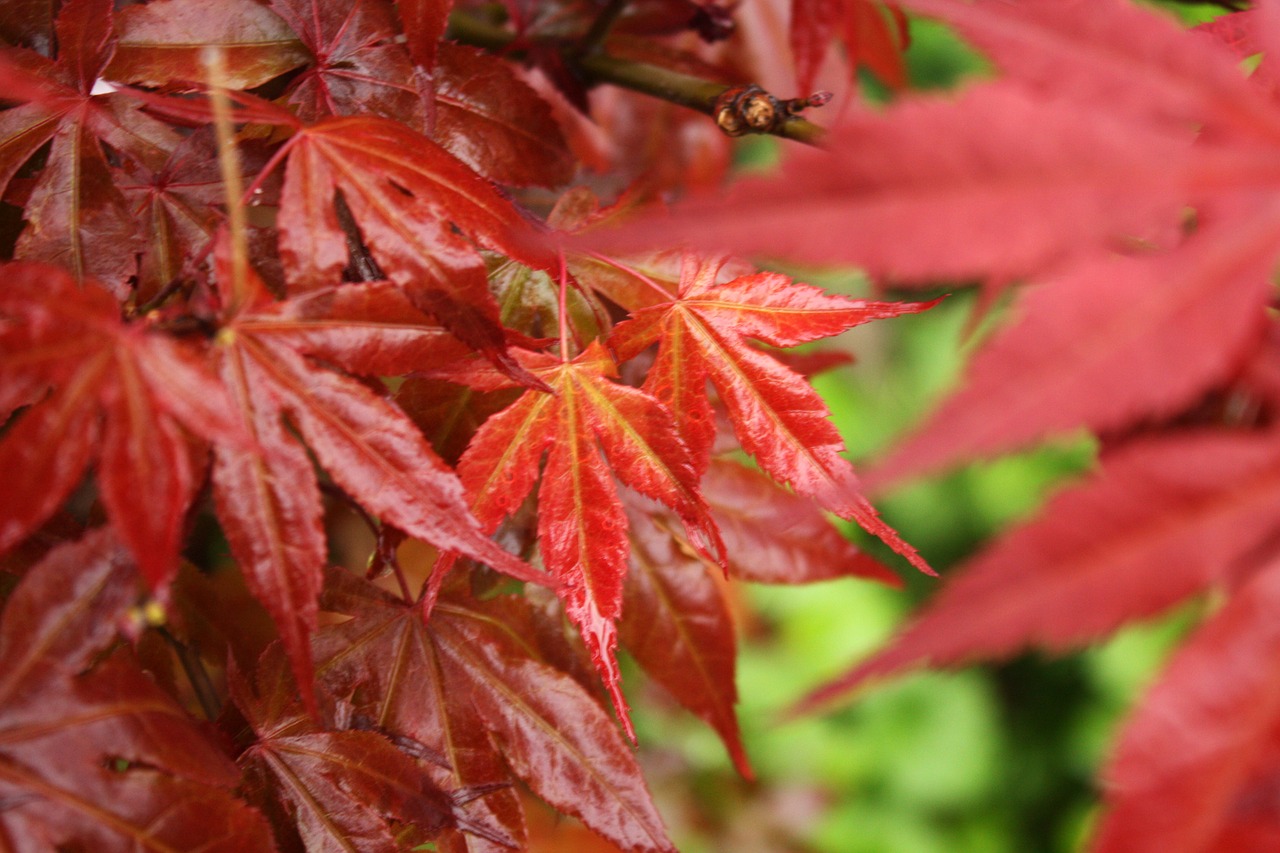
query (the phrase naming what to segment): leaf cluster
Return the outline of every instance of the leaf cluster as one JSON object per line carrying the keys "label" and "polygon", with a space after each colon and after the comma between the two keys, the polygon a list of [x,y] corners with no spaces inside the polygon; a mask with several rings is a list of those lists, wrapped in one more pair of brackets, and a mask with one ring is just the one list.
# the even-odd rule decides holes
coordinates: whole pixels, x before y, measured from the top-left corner
{"label": "leaf cluster", "polygon": [[[592,234],[675,191],[721,178],[730,144],[706,118],[624,92],[585,92],[583,57],[744,83],[771,70],[758,60],[773,30],[721,7],[689,2],[508,4],[503,14],[434,0],[196,0],[21,2],[0,22],[0,192],[8,210],[0,285],[0,547],[12,584],[0,621],[0,846],[17,850],[499,850],[525,847],[524,788],[625,850],[674,850],[640,773],[617,658],[620,645],[681,704],[715,728],[740,772],[751,774],[734,710],[734,631],[723,580],[799,583],[856,575],[893,584],[895,575],[848,544],[827,513],[855,520],[926,572],[929,567],[871,508],[805,370],[821,359],[788,359],[783,350],[930,305],[851,299],[672,242],[627,252],[596,251]],[[810,86],[831,30],[876,70],[900,78],[901,21],[862,1],[842,12],[795,3],[799,81]],[[445,37],[470,21],[500,28],[522,64]],[[337,566],[350,524],[367,526],[368,552]]]}

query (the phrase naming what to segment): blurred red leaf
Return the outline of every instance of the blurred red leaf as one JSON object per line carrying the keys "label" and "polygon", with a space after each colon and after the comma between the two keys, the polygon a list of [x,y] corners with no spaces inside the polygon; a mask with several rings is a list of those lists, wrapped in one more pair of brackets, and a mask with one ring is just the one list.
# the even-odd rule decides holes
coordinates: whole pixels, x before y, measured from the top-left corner
{"label": "blurred red leaf", "polygon": [[218,84],[235,89],[255,88],[307,61],[307,51],[278,15],[256,0],[152,0],[146,4],[128,5],[118,13],[116,22],[117,42],[115,55],[103,74],[110,79],[148,87],[185,87],[209,83],[203,52],[210,46],[219,46],[225,54],[226,78]]}
{"label": "blurred red leaf", "polygon": [[843,695],[869,678],[885,676],[918,664],[953,665],[982,658],[1003,657],[1030,646],[1062,651],[1107,634],[1125,621],[1152,615],[1248,567],[1256,549],[1266,543],[1270,522],[1280,510],[1280,449],[1273,434],[1235,434],[1204,430],[1133,442],[1105,458],[1098,476],[1055,497],[1037,518],[1008,533],[951,577],[925,611],[888,645],[842,677],[809,696],[806,707]]}
{"label": "blurred red leaf", "polygon": [[1080,265],[1025,290],[1014,310],[1014,320],[985,345],[969,367],[965,383],[917,430],[865,474],[870,487],[951,466],[960,461],[1004,453],[1082,426],[1098,431],[1114,430],[1144,419],[1166,417],[1194,403],[1210,387],[1226,382],[1263,331],[1267,318],[1261,309],[1273,291],[1268,277],[1277,257],[1275,238],[1280,232],[1280,207],[1258,210],[1250,219],[1208,223],[1176,250],[1158,258],[1114,257]]}
{"label": "blurred red leaf", "polygon": [[1211,840],[1243,831],[1251,821],[1252,774],[1274,766],[1271,745],[1280,717],[1280,629],[1273,616],[1280,601],[1280,575],[1272,563],[1245,585],[1182,646],[1126,725],[1103,777],[1107,780],[1107,806],[1092,848],[1099,851],[1182,851],[1256,849],[1240,843],[1212,845]]}
{"label": "blurred red leaf", "polygon": [[871,0],[792,0],[789,38],[797,72],[797,88],[802,93],[811,93],[815,77],[826,55],[833,34],[844,44],[850,66],[865,65],[889,86],[900,87],[906,84],[906,71],[902,52],[906,46],[907,30],[905,17],[896,7]]}

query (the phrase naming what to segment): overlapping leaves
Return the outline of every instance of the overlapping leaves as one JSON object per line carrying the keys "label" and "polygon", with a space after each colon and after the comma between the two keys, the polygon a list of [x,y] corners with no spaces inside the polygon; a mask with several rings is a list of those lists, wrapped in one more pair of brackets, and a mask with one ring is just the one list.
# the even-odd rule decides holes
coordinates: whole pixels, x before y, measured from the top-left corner
{"label": "overlapping leaves", "polygon": [[[774,276],[741,279],[710,296],[693,263],[677,294],[637,316],[614,337],[626,365],[605,348],[615,311],[600,263],[551,253],[541,225],[498,186],[559,188],[575,171],[554,111],[505,59],[441,41],[449,3],[161,0],[145,4],[68,0],[54,17],[24,7],[0,32],[26,46],[0,48],[0,81],[12,106],[0,113],[0,185],[25,221],[0,288],[0,464],[9,480],[0,500],[0,552],[34,539],[57,512],[77,525],[104,514],[111,530],[56,550],[21,581],[0,623],[0,682],[9,684],[5,713],[21,715],[0,761],[4,830],[15,844],[122,849],[273,850],[265,815],[281,848],[389,850],[431,841],[451,850],[499,850],[526,839],[513,779],[627,850],[673,850],[630,749],[601,704],[595,666],[630,732],[613,653],[620,637],[654,678],[719,732],[738,767],[750,772],[735,720],[734,639],[715,573],[777,583],[891,574],[848,547],[808,495],[847,512],[908,551],[873,516],[808,383],[745,339],[786,347],[909,310],[833,298]],[[280,641],[250,671],[231,613],[203,621],[173,579],[187,545],[186,578],[224,571],[206,521],[215,517],[246,587],[270,615]],[[326,517],[337,505],[366,518],[380,542],[370,566],[395,574],[403,600],[332,568]],[[412,403],[429,433],[464,451],[456,474],[382,382],[426,372],[501,391],[478,405],[470,391]],[[735,427],[776,481],[710,456],[708,377]],[[419,601],[391,545],[409,535],[442,554]],[[708,330],[693,368],[703,396],[661,390],[678,381],[670,350],[699,323]],[[238,139],[211,127],[201,88],[232,90]],[[707,7],[667,3],[655,23],[663,32],[685,30]],[[103,655],[119,629],[143,640],[154,683],[123,648]],[[237,167],[254,203],[246,229],[228,195]],[[544,574],[490,538],[502,523],[504,546],[538,543]],[[125,565],[132,558],[156,599],[123,615],[139,594]],[[658,364],[644,388],[642,350],[661,338]],[[400,386],[402,401],[433,393],[421,375]],[[491,568],[530,584],[497,594]],[[213,720],[201,727],[158,684]],[[541,338],[554,322],[562,326],[559,358]],[[221,51],[225,74],[211,81],[209,46]],[[321,629],[321,607],[352,617]],[[444,575],[463,556],[472,577]],[[586,647],[563,630],[565,616],[579,628]],[[119,92],[110,81],[163,90]],[[647,33],[641,15],[623,28]]]}
{"label": "overlapping leaves", "polygon": [[17,171],[46,144],[51,144],[49,155],[23,208],[27,224],[17,245],[18,257],[60,263],[79,277],[94,275],[122,292],[142,238],[117,186],[103,144],[115,153],[156,172],[162,169],[179,137],[174,129],[143,113],[136,103],[119,93],[95,94],[95,85],[113,55],[116,42],[112,29],[112,4],[103,0],[76,0],[63,5],[57,17],[56,32],[60,48],[57,62],[30,50],[0,46],[0,81],[8,98],[26,102],[0,113],[0,192],[7,188]]}
{"label": "overlapping leaves", "polygon": [[[492,530],[522,503],[536,482],[542,457],[547,457],[538,492],[538,536],[543,562],[567,587],[562,594],[568,616],[579,628],[629,730],[614,652],[627,558],[626,519],[613,477],[676,511],[700,552],[721,561],[724,548],[698,489],[695,467],[669,409],[643,391],[613,382],[614,362],[596,343],[571,362],[561,362],[551,356],[529,357],[526,365],[550,387],[553,393],[532,390],[483,424],[457,466],[477,518]],[[484,388],[482,375],[457,376]]]}
{"label": "overlapping leaves", "polygon": [[176,572],[186,513],[203,472],[191,443],[193,436],[242,448],[249,440],[231,412],[227,393],[204,367],[199,351],[144,325],[122,323],[116,301],[92,281],[81,286],[63,269],[34,262],[5,265],[5,287],[0,290],[0,363],[5,413],[30,404],[0,440],[0,458],[11,483],[0,498],[0,549],[8,549],[34,532],[66,499],[95,460],[98,486],[109,519],[152,586],[164,586]]}
{"label": "overlapping leaves", "polygon": [[7,807],[0,814],[0,838],[10,850],[86,847],[104,851],[274,851],[270,828],[262,815],[231,794],[241,779],[235,767],[192,718],[141,669],[127,650],[119,649],[103,659],[135,598],[136,574],[125,553],[105,531],[95,531],[78,543],[61,545],[29,573],[8,600],[0,626],[0,788]]}
{"label": "overlapping leaves", "polygon": [[[521,600],[507,595],[485,603],[449,590],[436,602],[429,622],[423,622],[421,610],[347,574],[330,575],[324,608],[354,617],[348,622],[323,630],[317,638],[317,665],[321,676],[338,692],[355,691],[357,709],[383,729],[422,744],[440,758],[434,777],[447,790],[496,785],[496,790],[466,808],[475,820],[495,823],[517,840],[526,836],[518,799],[503,784],[513,772],[549,803],[581,820],[627,850],[673,851],[630,750],[596,700],[567,674],[548,662],[535,643],[534,612]],[[473,837],[465,850],[501,850]]]}

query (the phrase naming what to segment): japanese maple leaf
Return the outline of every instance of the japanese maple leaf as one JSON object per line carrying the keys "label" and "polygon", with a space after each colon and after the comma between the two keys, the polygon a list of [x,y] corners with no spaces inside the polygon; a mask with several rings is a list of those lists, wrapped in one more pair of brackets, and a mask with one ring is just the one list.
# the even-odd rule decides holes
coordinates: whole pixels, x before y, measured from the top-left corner
{"label": "japanese maple leaf", "polygon": [[[616,383],[614,361],[595,341],[573,361],[562,362],[550,355],[531,353],[523,358],[525,365],[551,388],[553,393],[531,390],[483,424],[459,462],[458,472],[471,499],[472,511],[487,529],[494,529],[525,500],[538,478],[540,460],[548,456],[538,492],[538,539],[544,565],[566,585],[561,593],[568,617],[577,625],[630,733],[614,652],[628,550],[626,520],[613,478],[676,511],[688,530],[697,549],[719,562],[724,548],[698,489],[698,476],[669,408],[643,391]],[[501,386],[501,377],[473,371],[450,376],[482,389]]]}
{"label": "japanese maple leaf", "polygon": [[[225,218],[219,207],[225,200],[226,192],[219,166],[213,129],[206,127],[188,136],[174,148],[161,170],[155,172],[136,164],[125,164],[126,177],[117,174],[117,184],[145,237],[145,247],[140,256],[134,298],[137,304],[145,304],[173,281],[192,275],[194,259],[201,258]],[[254,174],[264,161],[261,151],[243,143],[239,148],[238,162],[245,177]]]}
{"label": "japanese maple leaf", "polygon": [[246,433],[230,413],[231,400],[197,350],[141,323],[123,323],[116,300],[90,280],[81,285],[65,270],[43,264],[20,262],[4,266],[5,284],[0,293],[0,410],[10,414],[16,406],[34,402],[0,438],[0,460],[10,484],[0,495],[0,550],[7,550],[30,534],[64,502],[91,463],[96,463],[98,492],[113,526],[152,587],[163,587],[176,571],[185,515],[203,471],[193,448],[193,435],[237,448],[248,444]]}
{"label": "japanese maple leaf", "polygon": [[313,0],[273,0],[270,7],[288,23],[313,57],[309,67],[291,82],[287,98],[303,121],[314,121],[327,116],[360,114],[382,116],[400,121],[418,131],[426,130],[426,115],[422,97],[414,84],[413,67],[407,50],[396,42],[395,16],[389,0],[343,0],[336,2]]}
{"label": "japanese maple leaf", "polygon": [[241,774],[196,722],[123,650],[100,660],[137,598],[137,572],[108,532],[95,530],[78,542],[60,545],[26,575],[6,603],[0,628],[0,795],[7,806],[0,812],[0,842],[9,850],[90,849],[105,851],[214,851],[275,850],[270,828],[261,814],[233,795]]}
{"label": "japanese maple leaf", "polygon": [[438,66],[435,77],[435,114],[434,137],[442,146],[478,172],[499,183],[515,186],[559,186],[572,178],[574,164],[564,138],[548,104],[503,61],[473,48],[445,43],[440,46]]}
{"label": "japanese maple leaf", "polygon": [[[528,581],[545,578],[490,540],[468,510],[466,494],[456,475],[432,450],[425,437],[401,410],[357,380],[324,364],[364,376],[397,375],[419,364],[456,358],[467,349],[409,303],[397,286],[381,282],[310,292],[280,303],[266,301],[258,283],[259,300],[244,307],[219,333],[216,354],[223,383],[255,442],[248,446],[219,445],[213,470],[217,512],[250,587],[274,617],[309,711],[315,711],[308,640],[315,627],[327,547],[321,524],[323,505],[311,453],[339,487],[374,516],[404,532]],[[231,275],[226,263],[220,259],[220,274]]]}
{"label": "japanese maple leaf", "polygon": [[868,0],[791,0],[790,43],[795,60],[798,90],[803,93],[811,92],[814,79],[826,56],[833,32],[845,46],[851,66],[865,65],[890,86],[900,87],[906,84],[906,70],[902,54],[908,36],[905,16],[894,6]]}
{"label": "japanese maple leaf", "polygon": [[326,119],[300,129],[288,144],[289,156],[280,205],[280,252],[292,293],[338,284],[347,259],[346,242],[334,205],[339,192],[359,228],[361,236],[388,279],[401,286],[418,307],[434,315],[461,340],[518,375],[520,368],[506,353],[506,338],[477,247],[462,235],[533,266],[547,269],[555,260],[540,244],[534,226],[486,180],[432,141],[395,121],[371,116]]}
{"label": "japanese maple leaf", "polygon": [[1006,534],[954,575],[920,618],[887,647],[816,698],[833,696],[871,676],[879,676],[916,663],[950,664],[1007,655],[1028,645],[1062,651],[1106,634],[1127,619],[1154,614],[1238,570],[1232,566],[1265,541],[1280,500],[1280,448],[1273,434],[1230,433],[1205,429],[1136,441],[1106,457],[1099,473],[1086,484],[1063,492],[1046,506],[1039,517]]}
{"label": "japanese maple leaf", "polygon": [[452,794],[438,789],[425,767],[378,732],[343,728],[321,729],[304,711],[285,658],[269,649],[259,664],[253,690],[236,670],[230,680],[232,698],[254,731],[255,739],[237,758],[246,775],[246,793],[270,811],[287,813],[307,850],[355,850],[364,853],[397,853],[409,845],[434,838],[444,829],[462,825],[500,845],[510,846],[504,834],[467,819],[460,807],[470,796],[463,790]]}
{"label": "japanese maple leaf", "polygon": [[256,88],[308,61],[307,51],[281,18],[264,4],[250,0],[153,0],[147,3],[126,5],[116,16],[117,48],[104,74],[110,80],[150,87],[188,87],[208,81],[205,50],[214,46],[222,49],[226,57],[224,76],[218,84],[235,90]]}
{"label": "japanese maple leaf", "polygon": [[[318,676],[336,695],[355,695],[358,709],[381,729],[429,748],[444,759],[443,765],[428,765],[438,785],[447,790],[494,786],[517,776],[542,798],[628,851],[674,851],[633,754],[601,706],[580,684],[538,654],[536,612],[522,599],[507,595],[481,602],[447,587],[424,622],[421,605],[407,603],[344,571],[330,569],[324,593],[324,609],[352,616],[351,620],[320,629],[315,646]],[[499,825],[515,840],[527,836],[518,797],[508,788],[500,788],[463,808],[476,821]],[[481,837],[444,834],[442,850],[493,853],[503,849]]]}
{"label": "japanese maple leaf", "polygon": [[8,99],[27,102],[0,113],[0,193],[18,171],[42,146],[51,143],[48,158],[24,207],[25,228],[14,251],[17,258],[60,262],[79,277],[94,275],[121,292],[134,270],[141,237],[114,180],[102,144],[107,143],[115,153],[159,171],[179,138],[174,130],[139,111],[137,104],[120,94],[93,95],[95,85],[114,50],[111,0],[73,0],[62,6],[57,19],[58,60],[54,62],[34,52],[6,47],[0,51],[0,85]]}
{"label": "japanese maple leaf", "polygon": [[784,275],[767,273],[743,276],[721,285],[715,284],[721,262],[702,263],[690,256],[685,261],[676,298],[638,311],[614,329],[608,342],[625,362],[656,341],[661,342],[644,388],[675,411],[681,435],[686,438],[699,471],[705,471],[716,427],[707,392],[708,379],[715,386],[743,449],[755,456],[767,473],[843,517],[852,518],[926,572],[931,572],[915,551],[884,524],[861,493],[851,464],[840,455],[844,445],[819,394],[800,376],[763,351],[749,346],[749,338],[775,346],[790,346],[830,336],[867,321],[925,310],[929,304],[869,302],[828,295],[811,286],[794,283]]}

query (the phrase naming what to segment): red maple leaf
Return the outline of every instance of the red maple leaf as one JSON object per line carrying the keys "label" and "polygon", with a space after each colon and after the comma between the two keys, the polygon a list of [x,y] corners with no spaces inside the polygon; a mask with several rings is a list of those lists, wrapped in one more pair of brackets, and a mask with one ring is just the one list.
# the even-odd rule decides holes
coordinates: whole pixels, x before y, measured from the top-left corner
{"label": "red maple leaf", "polygon": [[748,338],[783,348],[827,337],[864,322],[925,310],[929,304],[869,302],[828,295],[816,288],[791,282],[785,275],[766,273],[743,276],[719,285],[716,280],[723,262],[702,263],[690,256],[685,260],[677,295],[670,301],[636,311],[615,329],[608,340],[622,361],[628,360],[656,341],[662,342],[644,388],[676,412],[680,433],[689,444],[699,471],[706,470],[716,425],[707,393],[708,380],[716,388],[743,449],[755,456],[767,473],[843,517],[853,518],[923,570],[932,573],[917,553],[884,524],[861,493],[851,464],[840,455],[844,445],[819,394],[801,377],[768,354],[747,344]]}
{"label": "red maple leaf", "polygon": [[346,241],[335,207],[335,196],[340,194],[370,252],[389,280],[400,286],[419,308],[434,315],[461,340],[527,380],[506,353],[506,338],[478,249],[467,237],[531,265],[546,268],[555,261],[539,244],[534,226],[488,182],[434,142],[399,123],[380,117],[330,118],[300,129],[288,144],[289,155],[280,202],[280,252],[291,292],[337,285],[347,260]]}
{"label": "red maple leaf", "polygon": [[377,115],[398,120],[417,131],[425,130],[428,118],[422,97],[414,84],[413,67],[405,47],[397,43],[393,10],[388,0],[342,0],[338,2],[311,0],[273,0],[269,7],[288,23],[312,57],[308,67],[291,82],[286,101],[297,108],[297,116],[308,123],[329,116],[360,114]]}
{"label": "red maple leaf", "polygon": [[95,94],[95,86],[113,54],[112,3],[107,0],[74,0],[61,6],[56,25],[59,51],[56,63],[37,53],[5,46],[0,49],[0,85],[9,99],[27,102],[0,114],[0,193],[19,170],[44,144],[51,143],[50,154],[23,209],[27,226],[18,240],[15,257],[60,263],[79,277],[92,275],[111,285],[119,294],[134,271],[141,236],[117,186],[103,144],[109,145],[113,151],[154,171],[161,170],[180,137],[172,128],[141,112],[138,104],[120,93]]}
{"label": "red maple leaf", "polygon": [[270,829],[262,815],[232,794],[241,774],[201,727],[144,672],[127,651],[119,650],[100,660],[137,598],[137,576],[125,553],[106,531],[94,531],[79,542],[61,545],[30,571],[8,599],[0,626],[0,795],[7,806],[0,812],[0,838],[9,849],[56,849],[214,851],[275,850]]}
{"label": "red maple leaf", "polygon": [[[967,275],[1000,287],[1027,276],[1002,326],[977,354],[960,389],[867,476],[872,486],[1018,448],[1083,426],[1103,434],[1098,474],[1054,499],[1039,517],[1010,531],[960,569],[925,611],[884,649],[810,699],[832,699],[865,680],[921,663],[955,664],[1038,646],[1058,650],[1077,646],[1207,589],[1222,590],[1227,602],[1177,657],[1125,731],[1108,775],[1114,781],[1096,844],[1103,850],[1206,850],[1274,838],[1278,819],[1265,800],[1280,711],[1264,673],[1273,671],[1274,638],[1259,613],[1271,596],[1278,487],[1274,384],[1266,378],[1274,357],[1271,278],[1280,252],[1280,197],[1272,164],[1280,144],[1280,119],[1268,74],[1246,77],[1235,49],[1123,0],[1092,3],[1086,15],[1069,3],[908,0],[902,6],[943,19],[992,59],[1000,78],[946,98],[904,99],[881,115],[855,118],[858,137],[841,137],[831,158],[828,199],[806,203],[781,181],[754,184],[756,199],[778,211],[751,224],[732,211],[721,221],[700,217],[707,239],[769,252],[808,248],[908,283]],[[1274,54],[1277,4],[1268,2],[1240,21],[1236,40]],[[837,242],[794,228],[800,210],[839,209],[851,235]],[[793,160],[791,180],[812,182],[821,154]],[[945,138],[944,156],[916,156]]]}
{"label": "red maple leaf", "polygon": [[[458,357],[466,348],[410,304],[398,288],[385,282],[318,290],[278,303],[267,300],[259,282],[250,279],[258,298],[247,304],[220,330],[215,348],[221,377],[255,442],[249,447],[219,446],[213,472],[218,515],[251,590],[274,617],[309,711],[315,711],[308,640],[317,623],[317,604],[328,547],[320,524],[323,508],[318,480],[308,448],[341,489],[365,509],[399,530],[523,579],[536,581],[543,577],[490,541],[469,512],[462,484],[404,413],[356,379],[322,364],[367,376],[404,373],[414,365]],[[222,281],[232,276],[228,263],[219,261]]]}
{"label": "red maple leaf", "polygon": [[[504,784],[513,773],[547,801],[625,849],[668,853],[673,849],[632,754],[597,701],[572,678],[548,662],[537,650],[534,612],[524,600],[508,595],[482,602],[447,588],[424,622],[421,606],[402,601],[348,573],[330,571],[324,599],[325,609],[353,616],[348,622],[322,629],[316,639],[317,672],[333,693],[356,696],[357,708],[383,729],[428,747],[444,760],[432,769],[438,784],[450,791],[482,785],[498,789],[464,808],[474,820],[496,824],[517,840],[526,836],[519,800]],[[449,839],[447,849],[493,852],[503,849],[475,836]]]}
{"label": "red maple leaf", "polygon": [[574,164],[550,107],[501,60],[472,48],[444,42],[440,47],[439,64],[435,77],[435,114],[434,137],[442,146],[478,172],[501,184],[514,185],[559,186],[572,178]]}
{"label": "red maple leaf", "polygon": [[[522,503],[538,479],[540,459],[548,456],[538,492],[538,540],[544,564],[566,587],[561,593],[569,618],[578,626],[629,733],[631,729],[614,654],[628,550],[626,517],[613,478],[674,510],[683,521],[696,548],[716,561],[723,561],[723,546],[698,489],[698,478],[688,450],[667,407],[643,391],[613,382],[615,363],[595,341],[576,358],[565,363],[550,355],[531,354],[522,358],[526,366],[546,383],[553,393],[531,390],[482,425],[459,462],[458,472],[470,496],[473,513],[491,530]],[[504,377],[466,370],[443,374],[483,389],[502,386]]]}
{"label": "red maple leaf", "polygon": [[110,520],[152,587],[163,587],[176,572],[185,515],[202,473],[191,435],[241,448],[247,444],[245,432],[231,414],[231,401],[197,350],[141,323],[123,323],[116,300],[91,281],[80,286],[65,269],[21,261],[5,266],[5,286],[0,291],[0,360],[5,413],[32,402],[0,440],[0,461],[11,481],[0,497],[0,549],[8,549],[31,533],[60,506],[95,460],[98,490]]}
{"label": "red maple leaf", "polygon": [[240,673],[232,671],[230,695],[254,732],[254,739],[237,758],[245,774],[245,793],[270,813],[286,813],[306,849],[358,850],[367,853],[393,853],[437,837],[443,830],[462,827],[503,849],[512,842],[502,831],[469,819],[461,807],[476,794],[465,790],[446,792],[437,787],[425,765],[381,733],[352,727],[360,723],[344,705],[337,706],[333,727],[321,728],[304,710],[284,656],[270,648],[259,663],[252,688]]}

